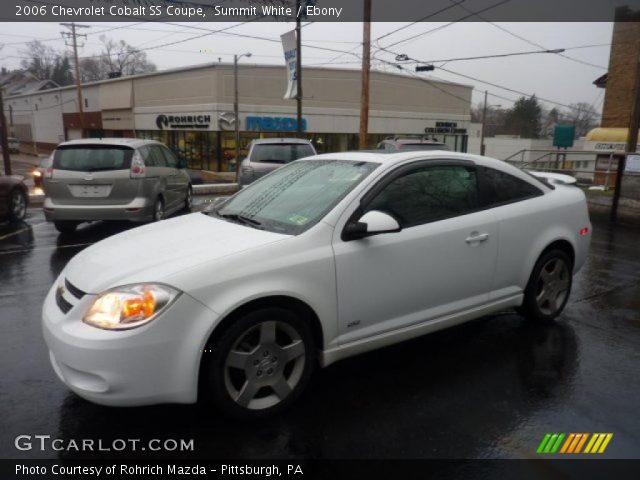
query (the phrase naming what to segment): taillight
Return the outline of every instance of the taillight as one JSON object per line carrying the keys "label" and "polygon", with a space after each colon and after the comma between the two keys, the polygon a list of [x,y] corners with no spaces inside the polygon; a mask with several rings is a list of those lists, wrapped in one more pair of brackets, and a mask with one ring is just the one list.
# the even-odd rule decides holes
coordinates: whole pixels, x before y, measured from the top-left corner
{"label": "taillight", "polygon": [[53,170],[53,154],[51,154],[48,158],[46,162],[46,166],[44,170],[45,172],[44,177],[47,178],[52,178]]}
{"label": "taillight", "polygon": [[584,227],[580,229],[579,233],[581,236],[585,236],[589,234],[589,227]]}
{"label": "taillight", "polygon": [[144,161],[138,151],[136,151],[133,156],[131,161],[130,178],[145,178],[145,166]]}

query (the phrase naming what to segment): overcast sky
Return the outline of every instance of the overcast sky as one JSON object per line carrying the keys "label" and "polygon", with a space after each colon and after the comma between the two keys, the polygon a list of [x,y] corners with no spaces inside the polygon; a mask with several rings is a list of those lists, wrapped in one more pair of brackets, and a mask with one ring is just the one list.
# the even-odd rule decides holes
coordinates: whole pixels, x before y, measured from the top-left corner
{"label": "overcast sky", "polygon": [[[394,62],[394,54],[403,53],[414,59],[427,61],[540,50],[537,44],[547,49],[565,48],[568,58],[555,54],[540,54],[476,60],[437,62],[436,66],[485,81],[563,104],[587,102],[601,112],[604,90],[596,88],[591,82],[607,71],[613,24],[609,23],[480,23],[461,22],[450,25],[425,22],[412,25],[373,43],[374,68],[398,72],[395,67],[378,62],[377,58]],[[235,53],[251,52],[254,56],[240,60],[245,64],[284,64],[281,44],[274,42],[230,36],[219,33],[147,51],[148,56],[160,70],[216,61],[231,62]],[[130,24],[96,23],[82,31],[89,34],[79,54],[83,57],[100,52],[100,36],[105,35],[116,40],[123,40],[141,49],[184,40],[207,32],[199,29],[217,30],[235,25],[231,23],[198,23],[169,25],[161,23]],[[60,34],[62,28],[56,23],[0,23],[0,66],[18,68],[28,40],[39,39],[58,49],[66,48]],[[302,44],[361,54],[362,25],[358,23],[313,23],[303,27]],[[344,68],[359,68],[359,59],[354,55],[303,47],[303,65],[320,65]],[[438,68],[432,72],[418,74],[429,78],[443,79],[474,86],[474,104],[481,101],[484,90],[508,99],[517,99],[518,94],[444,71]],[[231,28],[229,32],[267,37],[278,41],[281,34],[293,28],[292,23],[252,23]],[[372,40],[409,24],[394,23],[373,23]],[[489,97],[489,103],[508,107],[513,103],[503,98]],[[403,43],[395,43],[425,32],[430,32]],[[414,65],[405,65],[406,71],[413,71]],[[386,53],[376,47],[387,48],[391,53]],[[548,108],[554,107],[552,103],[542,102]],[[121,27],[104,33],[99,31]]]}

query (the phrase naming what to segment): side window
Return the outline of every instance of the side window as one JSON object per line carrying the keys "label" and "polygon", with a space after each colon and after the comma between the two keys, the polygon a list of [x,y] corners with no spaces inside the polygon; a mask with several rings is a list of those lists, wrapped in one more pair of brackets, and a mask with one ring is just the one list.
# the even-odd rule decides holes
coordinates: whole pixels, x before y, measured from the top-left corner
{"label": "side window", "polygon": [[380,191],[372,201],[366,206],[365,211],[378,210],[391,214],[399,221],[402,227],[409,227],[437,220],[466,214],[477,209],[478,205],[478,194],[476,170],[469,167],[454,165],[443,165],[426,167],[410,171],[403,175],[393,180]]}
{"label": "side window", "polygon": [[168,148],[164,147],[159,147],[159,149],[162,153],[165,159],[167,166],[173,168],[177,168],[178,166],[178,161],[176,157],[173,152],[171,152]]}
{"label": "side window", "polygon": [[150,167],[157,166],[154,157],[152,156],[149,148],[145,146],[138,148],[138,151],[142,157],[143,160],[145,164],[145,166]]}
{"label": "side window", "polygon": [[527,182],[511,175],[497,170],[485,167],[481,167],[483,205],[488,206],[495,206],[503,204],[510,203],[538,196],[542,194],[541,190]]}
{"label": "side window", "polygon": [[376,148],[378,150],[386,150],[386,144],[383,142],[379,142]]}

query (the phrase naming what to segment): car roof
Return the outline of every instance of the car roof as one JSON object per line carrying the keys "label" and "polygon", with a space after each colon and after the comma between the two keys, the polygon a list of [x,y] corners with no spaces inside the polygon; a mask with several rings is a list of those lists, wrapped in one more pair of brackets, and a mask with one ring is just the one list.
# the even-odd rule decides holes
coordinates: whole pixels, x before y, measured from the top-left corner
{"label": "car roof", "polygon": [[308,139],[292,138],[285,137],[283,138],[271,138],[257,139],[253,140],[253,144],[274,144],[282,143],[305,144],[312,144]]}
{"label": "car roof", "polygon": [[79,139],[63,142],[57,146],[61,147],[77,145],[99,145],[138,148],[145,145],[152,144],[162,144],[154,140],[150,140],[134,138],[87,138],[83,139]]}
{"label": "car roof", "polygon": [[484,156],[445,150],[423,150],[417,151],[390,153],[367,151],[358,151],[329,153],[303,158],[295,161],[300,162],[319,160],[335,160],[378,163],[385,169],[390,169],[397,165],[409,163],[413,161],[436,161],[457,160],[470,161],[477,165],[491,168],[505,172],[537,185],[544,185],[545,190],[550,190],[549,186],[522,170],[504,161]]}

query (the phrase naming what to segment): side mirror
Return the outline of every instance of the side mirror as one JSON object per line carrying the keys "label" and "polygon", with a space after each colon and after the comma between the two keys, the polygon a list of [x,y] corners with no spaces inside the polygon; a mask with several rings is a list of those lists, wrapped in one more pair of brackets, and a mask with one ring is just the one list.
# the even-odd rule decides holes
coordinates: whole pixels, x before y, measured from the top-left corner
{"label": "side mirror", "polygon": [[401,228],[397,221],[390,215],[380,211],[373,210],[364,214],[358,221],[347,224],[342,235],[342,239],[346,241],[360,239],[370,236],[386,233],[400,232]]}

